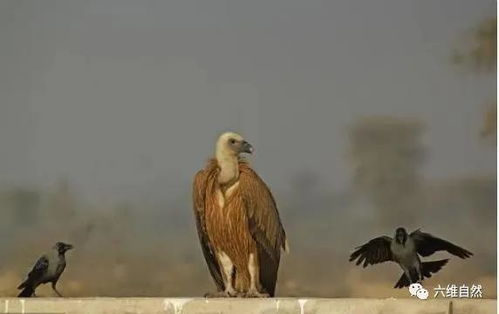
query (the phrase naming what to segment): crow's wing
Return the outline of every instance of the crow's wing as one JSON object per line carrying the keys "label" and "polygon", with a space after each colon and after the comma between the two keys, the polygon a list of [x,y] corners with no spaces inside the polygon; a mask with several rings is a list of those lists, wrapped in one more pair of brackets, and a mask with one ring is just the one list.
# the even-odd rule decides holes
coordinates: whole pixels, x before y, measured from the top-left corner
{"label": "crow's wing", "polygon": [[445,240],[435,237],[430,234],[419,231],[421,230],[416,230],[409,235],[415,243],[418,254],[425,257],[431,255],[437,251],[446,251],[454,255],[464,259],[469,257],[473,255],[472,253]]}
{"label": "crow's wing", "polygon": [[41,281],[45,275],[48,269],[49,264],[49,260],[45,254],[38,259],[33,268],[30,272],[29,271],[28,277],[25,281],[18,286],[18,289],[21,289],[25,287]]}
{"label": "crow's wing", "polygon": [[392,253],[390,247],[392,238],[386,236],[382,236],[371,240],[365,244],[356,248],[356,249],[350,256],[349,261],[353,261],[357,259],[356,265],[363,263],[363,267],[380,263],[388,261],[393,261]]}
{"label": "crow's wing", "polygon": [[196,220],[196,226],[202,250],[204,256],[211,274],[219,291],[223,291],[225,289],[222,276],[214,251],[214,249],[210,241],[206,231],[205,214],[205,200],[208,181],[210,178],[209,173],[206,169],[200,171],[195,175],[193,187],[193,194],[194,212]]}

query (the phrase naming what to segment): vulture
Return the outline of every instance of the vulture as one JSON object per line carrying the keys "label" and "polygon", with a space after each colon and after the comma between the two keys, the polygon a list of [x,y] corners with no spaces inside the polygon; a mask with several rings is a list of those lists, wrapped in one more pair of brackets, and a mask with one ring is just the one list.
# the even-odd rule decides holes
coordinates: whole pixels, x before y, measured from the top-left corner
{"label": "vulture", "polygon": [[432,273],[438,272],[448,261],[448,259],[426,262],[421,262],[419,255],[426,257],[431,255],[437,251],[446,251],[451,254],[464,259],[473,255],[472,253],[447,241],[434,236],[428,233],[421,232],[419,229],[410,234],[402,227],[396,229],[395,237],[383,236],[375,238],[363,245],[358,247],[351,255],[349,261],[356,261],[356,265],[363,263],[363,267],[388,261],[392,261],[398,264],[403,269],[403,274],[393,288],[400,288],[408,286],[412,283],[416,283],[425,278],[430,278]]}
{"label": "vulture", "polygon": [[198,234],[203,254],[217,289],[216,293],[207,293],[205,297],[274,297],[279,264],[282,250],[288,252],[286,235],[280,219],[276,203],[269,188],[248,163],[240,155],[244,153],[253,154],[253,147],[238,134],[228,132],[221,135],[216,142],[215,156],[207,162],[206,166],[195,175],[193,186],[193,202]]}

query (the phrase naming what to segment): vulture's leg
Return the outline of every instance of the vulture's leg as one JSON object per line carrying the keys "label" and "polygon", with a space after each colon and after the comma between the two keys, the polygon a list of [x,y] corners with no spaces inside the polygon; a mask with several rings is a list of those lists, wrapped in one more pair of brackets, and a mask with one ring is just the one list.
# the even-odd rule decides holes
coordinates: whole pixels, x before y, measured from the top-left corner
{"label": "vulture's leg", "polygon": [[56,288],[56,283],[54,280],[52,283],[52,288],[56,293],[59,297],[63,297]]}
{"label": "vulture's leg", "polygon": [[237,293],[233,286],[234,266],[233,262],[231,260],[228,255],[224,252],[220,252],[218,255],[219,264],[220,264],[222,270],[224,283],[225,287],[225,291],[222,292],[223,296],[229,297],[233,297],[237,296]]}
{"label": "vulture's leg", "polygon": [[257,263],[256,265],[255,256],[253,253],[250,253],[249,258],[248,265],[248,269],[250,276],[250,287],[248,291],[245,296],[247,297],[262,298],[269,297],[269,294],[260,292],[257,287],[259,286],[259,269]]}

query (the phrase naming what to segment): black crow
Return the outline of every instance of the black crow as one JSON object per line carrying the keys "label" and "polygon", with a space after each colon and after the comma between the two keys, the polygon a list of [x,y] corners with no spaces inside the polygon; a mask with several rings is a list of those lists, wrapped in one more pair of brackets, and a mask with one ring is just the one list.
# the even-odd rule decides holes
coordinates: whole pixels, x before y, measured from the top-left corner
{"label": "black crow", "polygon": [[363,267],[389,261],[397,262],[404,272],[393,288],[400,288],[408,286],[425,278],[430,278],[432,273],[438,272],[448,261],[448,259],[426,262],[421,262],[418,254],[424,257],[429,256],[438,251],[446,251],[454,255],[464,259],[473,255],[472,253],[449,242],[418,230],[408,234],[404,228],[397,228],[393,239],[387,236],[378,237],[359,247],[351,254],[349,261],[353,261],[357,259],[356,265],[363,263]]}
{"label": "black crow", "polygon": [[18,286],[18,289],[23,289],[17,297],[29,297],[33,296],[37,287],[41,284],[45,284],[51,281],[52,287],[59,297],[63,296],[57,291],[56,286],[58,280],[66,267],[65,252],[73,247],[72,245],[61,242],[57,242],[53,248],[53,251],[43,255],[39,258],[31,271],[30,271],[26,280]]}

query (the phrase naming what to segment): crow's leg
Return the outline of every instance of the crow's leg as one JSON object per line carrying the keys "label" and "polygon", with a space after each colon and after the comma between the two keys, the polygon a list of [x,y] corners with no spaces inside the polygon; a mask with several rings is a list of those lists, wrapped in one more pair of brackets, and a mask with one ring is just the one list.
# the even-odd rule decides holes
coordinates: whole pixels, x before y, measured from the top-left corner
{"label": "crow's leg", "polygon": [[63,297],[56,288],[56,282],[52,282],[52,288],[56,293],[59,297]]}
{"label": "crow's leg", "polygon": [[417,269],[418,281],[419,282],[425,279],[424,278],[424,277],[421,271],[421,267],[417,267],[419,268],[415,268]]}

